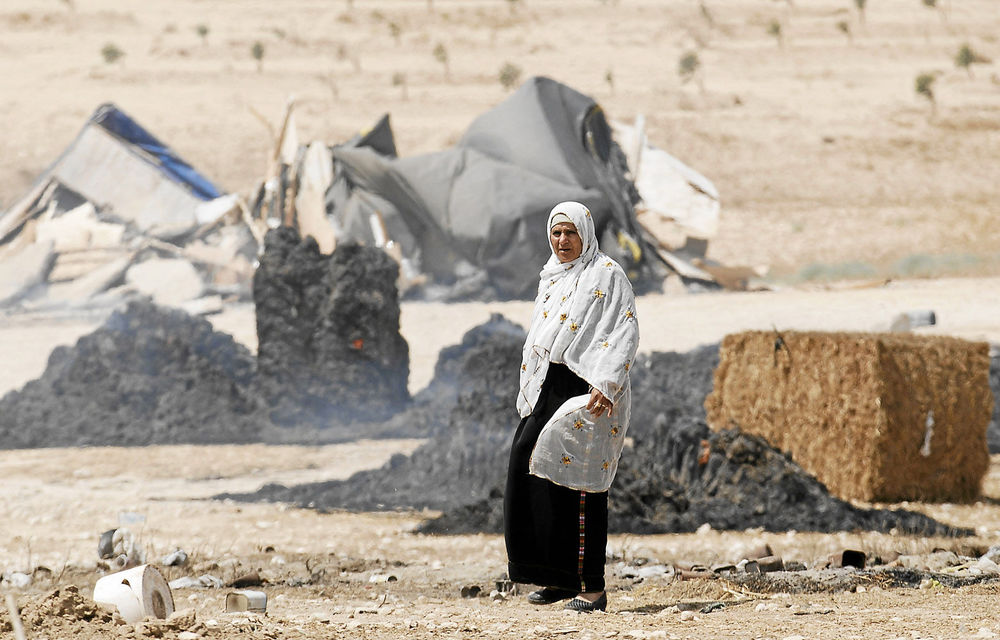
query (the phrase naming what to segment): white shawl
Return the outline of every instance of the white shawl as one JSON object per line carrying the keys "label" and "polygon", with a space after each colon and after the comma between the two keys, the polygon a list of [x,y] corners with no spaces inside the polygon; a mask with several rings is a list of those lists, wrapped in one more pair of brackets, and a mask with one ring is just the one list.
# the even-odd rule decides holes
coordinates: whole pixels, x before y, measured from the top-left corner
{"label": "white shawl", "polygon": [[562,405],[543,428],[529,462],[529,472],[564,486],[594,492],[607,490],[613,480],[629,423],[631,398],[629,372],[638,346],[638,324],[631,285],[622,268],[613,260],[599,251],[592,218],[588,209],[579,203],[564,202],[551,209],[546,228],[548,234],[553,216],[562,212],[572,220],[584,244],[580,257],[568,263],[561,263],[554,252],[540,272],[540,282],[531,324],[523,350],[517,406],[520,415],[525,418],[534,408],[551,362],[562,363],[614,403],[613,413],[595,419],[585,408],[590,394],[573,397]]}

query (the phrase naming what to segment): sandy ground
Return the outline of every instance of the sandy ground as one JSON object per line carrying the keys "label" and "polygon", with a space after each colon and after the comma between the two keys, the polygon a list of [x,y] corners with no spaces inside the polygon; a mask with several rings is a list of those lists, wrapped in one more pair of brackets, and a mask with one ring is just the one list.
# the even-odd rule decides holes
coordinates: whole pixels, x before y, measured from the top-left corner
{"label": "sandy ground", "polygon": [[[641,324],[640,352],[681,351],[720,341],[726,334],[746,330],[886,331],[896,315],[911,311],[934,310],[938,324],[914,329],[919,334],[948,335],[1000,345],[1000,278],[969,278],[899,281],[886,284],[851,283],[838,287],[786,288],[773,291],[737,293],[659,294],[640,297],[637,303]],[[464,333],[497,312],[525,327],[530,320],[531,302],[462,303],[456,304],[406,302],[401,308],[401,333],[409,344],[411,360],[410,389],[415,394],[430,381],[440,349],[459,342]],[[24,315],[5,317],[0,325],[0,341],[7,366],[0,368],[0,393],[15,389],[43,373],[50,352],[57,345],[72,345],[76,339],[96,329],[103,321],[104,315],[93,314],[85,318]],[[256,332],[252,305],[240,305],[208,318],[217,330],[229,333],[251,350],[256,351]]]}
{"label": "sandy ground", "polygon": [[[130,528],[152,561],[179,547],[191,555],[187,567],[164,567],[166,579],[209,574],[226,581],[257,570],[269,599],[267,617],[224,613],[225,595],[233,589],[174,589],[176,608],[194,610],[203,637],[332,637],[401,638],[406,637],[739,638],[990,638],[1000,632],[993,605],[1000,588],[992,584],[955,589],[881,589],[876,585],[857,593],[792,595],[756,594],[717,580],[673,581],[653,578],[640,582],[615,575],[618,563],[670,564],[689,561],[708,564],[739,559],[751,548],[765,542],[786,559],[813,563],[845,547],[869,552],[925,553],[935,548],[982,549],[1000,536],[1000,457],[995,457],[984,490],[986,501],[971,505],[916,506],[947,522],[978,526],[979,536],[959,542],[873,534],[836,534],[701,531],[687,535],[613,536],[609,542],[610,612],[591,616],[529,606],[518,594],[497,602],[487,597],[461,598],[462,587],[479,586],[486,595],[505,574],[503,539],[494,535],[434,537],[411,533],[425,513],[323,514],[271,504],[251,505],[206,499],[221,491],[250,490],[266,482],[293,482],[341,478],[360,468],[381,464],[391,453],[412,451],[417,441],[358,442],[324,447],[248,446],[56,449],[0,452],[5,487],[0,498],[0,520],[5,524],[0,550],[4,571],[36,569],[34,585],[18,596],[24,603],[58,585],[76,584],[88,597],[100,572],[95,570],[97,540],[102,531],[122,525]],[[723,609],[684,620],[673,605],[717,601],[728,603]],[[71,627],[78,637],[104,637],[82,620]],[[29,637],[44,637],[48,628],[42,624]]]}
{"label": "sandy ground", "polygon": [[[549,75],[596,97],[611,117],[628,121],[645,114],[651,140],[709,176],[722,194],[724,214],[708,255],[727,264],[767,267],[775,292],[650,295],[639,300],[643,351],[685,350],[742,329],[880,330],[902,311],[934,309],[939,323],[917,331],[1000,343],[1000,226],[995,224],[1000,193],[992,159],[1000,145],[1000,78],[996,62],[956,70],[953,60],[963,42],[991,60],[1000,60],[1000,16],[993,0],[939,0],[937,10],[912,0],[870,2],[863,20],[851,1],[661,0],[370,0],[206,2],[202,0],[6,0],[0,7],[0,150],[0,208],[12,203],[72,139],[98,104],[113,100],[225,189],[246,192],[264,172],[274,128],[290,95],[297,96],[300,138],[337,143],[390,112],[402,156],[434,151],[453,144],[475,116],[507,96],[497,72],[508,61],[527,75]],[[1000,633],[994,612],[997,588],[883,590],[776,597],[740,593],[740,603],[683,621],[674,603],[736,599],[720,582],[636,583],[610,572],[610,613],[585,616],[529,607],[522,599],[460,598],[462,586],[478,585],[488,592],[504,572],[503,541],[495,536],[426,537],[410,532],[425,514],[319,514],[278,505],[240,505],[206,499],[220,491],[251,490],[265,483],[341,478],[417,446],[413,440],[314,447],[241,446],[62,449],[0,452],[0,571],[38,571],[33,585],[17,596],[22,603],[57,585],[77,584],[86,595],[98,579],[96,548],[99,533],[128,519],[152,560],[179,546],[192,555],[189,567],[165,569],[168,578],[208,573],[227,580],[254,568],[267,580],[268,616],[261,618],[223,614],[224,589],[176,591],[177,607],[195,609],[202,637],[399,638],[993,638]],[[652,563],[733,561],[762,541],[787,558],[810,562],[843,548],[921,552],[956,542],[891,536],[709,531],[691,535],[612,536],[609,566],[646,557]],[[51,349],[92,331],[104,318],[100,315],[0,317],[0,394],[41,375]],[[524,303],[447,305],[406,303],[400,321],[412,353],[411,391],[429,382],[438,351],[496,311],[523,325],[530,312]],[[958,544],[982,550],[1000,538],[1000,462],[995,457],[981,502],[970,505],[909,505],[953,524],[977,528],[978,536]],[[254,348],[252,310],[237,306],[210,320]],[[76,621],[68,630],[52,621],[29,637],[135,637]],[[702,68],[691,82],[681,82],[677,62],[688,51],[697,51]],[[935,107],[914,92],[915,77],[933,72]],[[893,278],[887,285],[819,284],[851,278]],[[114,64],[101,59],[109,44],[126,54]],[[249,53],[255,41],[265,45],[260,67]],[[432,54],[439,43],[447,50],[447,69]]]}
{"label": "sandy ground", "polygon": [[[610,613],[586,617],[529,606],[518,595],[499,602],[483,597],[463,600],[460,589],[475,585],[488,593],[505,574],[503,538],[485,535],[440,538],[413,534],[412,528],[431,513],[321,514],[279,505],[248,505],[208,499],[221,492],[251,491],[269,482],[294,483],[343,478],[360,469],[378,467],[394,452],[410,452],[420,441],[406,440],[313,447],[238,446],[56,449],[0,452],[3,491],[0,495],[0,569],[13,572],[48,567],[21,598],[37,597],[55,585],[77,584],[88,595],[98,577],[96,547],[100,532],[124,524],[133,530],[152,561],[179,547],[192,555],[188,566],[164,569],[168,579],[207,573],[227,581],[254,569],[262,575],[270,602],[266,618],[224,614],[225,589],[178,589],[176,606],[195,610],[203,637],[241,632],[252,637],[492,637],[776,638],[989,637],[1000,630],[991,609],[998,589],[984,585],[957,590],[874,590],[858,593],[767,596],[734,590],[719,581],[668,582],[654,579],[638,583],[614,574],[616,563],[641,559],[652,564],[733,562],[764,541],[786,558],[811,564],[843,548],[858,548],[872,554],[888,552],[925,553],[939,547],[979,554],[1000,537],[1000,456],[995,456],[982,501],[969,505],[910,505],[948,523],[976,528],[977,537],[959,541],[884,535],[701,531],[691,535],[613,536],[609,546]],[[994,322],[1000,303],[982,293],[998,289],[996,278],[904,281],[880,287],[660,296],[640,298],[644,351],[692,348],[744,328],[863,330],[883,328],[897,312],[933,308],[941,324],[918,330],[999,342],[1000,330]],[[531,310],[526,303],[446,305],[407,303],[402,310],[402,329],[412,348],[411,388],[418,389],[430,378],[437,352],[497,311],[523,324]],[[7,357],[2,380],[8,390],[42,372],[48,352],[57,344],[69,344],[99,324],[97,316],[81,321],[16,317],[0,328],[0,342]],[[253,317],[251,308],[234,308],[211,318],[216,326],[254,347]],[[722,610],[683,621],[674,604],[720,600],[731,603]],[[86,623],[72,627],[88,638]],[[389,574],[397,580],[377,582]]]}

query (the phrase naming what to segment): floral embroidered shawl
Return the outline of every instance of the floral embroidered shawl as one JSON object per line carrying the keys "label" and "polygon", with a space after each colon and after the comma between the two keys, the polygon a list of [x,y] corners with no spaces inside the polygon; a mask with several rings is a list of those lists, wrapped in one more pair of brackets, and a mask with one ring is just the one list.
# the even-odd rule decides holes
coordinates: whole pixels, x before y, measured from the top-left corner
{"label": "floral embroidered shawl", "polygon": [[531,324],[523,350],[517,408],[522,417],[529,415],[535,406],[550,362],[561,363],[614,402],[614,412],[596,419],[585,409],[590,394],[568,400],[543,428],[529,463],[530,472],[568,487],[589,491],[603,491],[609,487],[616,471],[629,421],[631,399],[629,373],[638,345],[638,324],[631,284],[620,266],[599,250],[591,214],[581,203],[564,202],[551,209],[546,228],[547,234],[554,215],[564,213],[574,222],[583,244],[582,254],[573,262],[561,263],[554,252],[540,273],[540,282]]}

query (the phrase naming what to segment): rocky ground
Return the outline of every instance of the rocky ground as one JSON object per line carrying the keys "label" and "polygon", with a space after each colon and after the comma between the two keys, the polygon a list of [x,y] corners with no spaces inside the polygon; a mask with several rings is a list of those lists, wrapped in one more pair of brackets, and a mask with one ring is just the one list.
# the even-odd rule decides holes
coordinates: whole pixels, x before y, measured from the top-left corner
{"label": "rocky ground", "polygon": [[[610,536],[608,567],[610,598],[609,612],[586,615],[530,606],[519,594],[490,595],[504,575],[503,539],[496,535],[435,536],[414,533],[415,527],[435,512],[321,513],[274,504],[246,504],[205,499],[222,491],[246,491],[266,481],[293,483],[343,477],[361,468],[378,466],[393,453],[411,451],[419,441],[371,441],[319,447],[265,446],[158,446],[143,448],[42,449],[0,452],[5,478],[0,510],[7,534],[0,547],[5,573],[4,593],[15,595],[31,637],[116,638],[120,637],[219,638],[238,634],[252,638],[429,638],[433,637],[576,638],[916,638],[996,637],[1000,630],[992,611],[1000,584],[955,562],[985,553],[1000,533],[1000,459],[994,458],[983,501],[970,505],[907,505],[954,525],[974,526],[977,535],[960,539],[849,532],[826,534],[748,530],[725,532],[704,528],[691,534]],[[190,554],[186,566],[161,567],[167,580],[213,575],[224,587],[173,589],[176,608],[186,614],[173,622],[126,625],[95,609],[90,597],[96,580],[109,571],[96,556],[99,535],[122,522],[131,528],[149,560],[157,561],[178,547]],[[832,552],[857,548],[873,559],[901,551],[919,571],[894,569],[767,574],[768,580],[697,576],[679,569],[737,562],[765,543],[788,564],[822,565]],[[255,571],[268,598],[267,614],[225,613],[226,584]],[[32,576],[30,584],[20,589],[9,588],[16,572]],[[0,637],[12,637],[7,613],[0,611]],[[946,548],[958,555],[931,553]]]}

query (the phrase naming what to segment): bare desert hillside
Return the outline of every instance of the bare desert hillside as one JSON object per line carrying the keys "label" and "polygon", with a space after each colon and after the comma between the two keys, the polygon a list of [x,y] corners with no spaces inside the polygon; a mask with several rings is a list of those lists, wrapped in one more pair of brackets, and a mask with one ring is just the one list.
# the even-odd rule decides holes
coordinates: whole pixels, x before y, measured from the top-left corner
{"label": "bare desert hillside", "polygon": [[[113,100],[226,190],[246,191],[265,170],[272,132],[292,95],[299,101],[298,124],[301,139],[340,142],[390,112],[402,156],[450,147],[474,117],[509,94],[499,78],[505,64],[520,76],[548,75],[595,97],[613,119],[630,121],[642,113],[652,141],[713,179],[723,198],[722,226],[709,255],[727,264],[768,265],[775,276],[821,279],[881,275],[901,277],[997,273],[1000,268],[1000,232],[993,221],[998,193],[992,156],[1000,141],[999,13],[991,0],[879,0],[860,4],[846,0],[779,2],[767,0],[356,0],[288,0],[284,2],[165,0],[124,3],[111,0],[9,0],[0,7],[0,75],[0,114],[7,125],[0,134],[0,205],[10,204],[74,137],[95,106]],[[681,59],[691,52],[698,57],[693,75],[681,74]],[[931,74],[930,94],[915,92],[919,75]],[[962,68],[954,61],[966,44],[974,62]]]}

